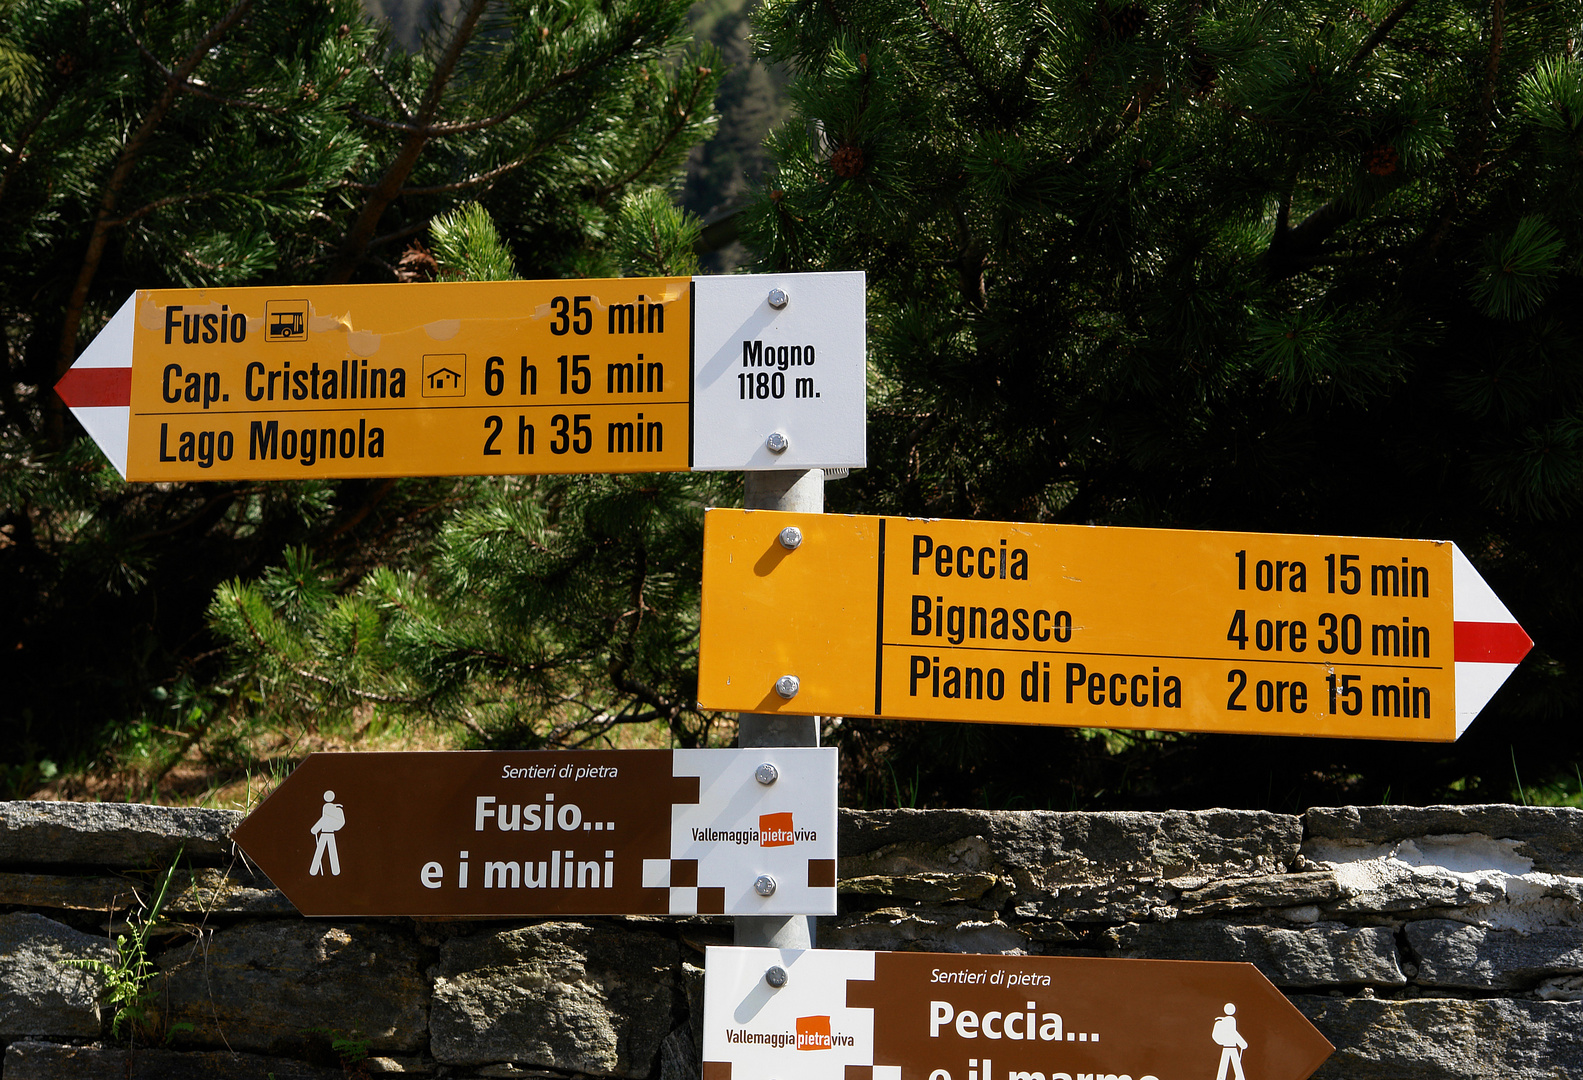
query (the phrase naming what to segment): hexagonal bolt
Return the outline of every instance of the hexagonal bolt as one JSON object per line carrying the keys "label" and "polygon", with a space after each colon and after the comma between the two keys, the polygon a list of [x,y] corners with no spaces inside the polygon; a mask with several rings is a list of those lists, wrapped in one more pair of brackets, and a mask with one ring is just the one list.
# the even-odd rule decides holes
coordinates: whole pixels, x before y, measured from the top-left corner
{"label": "hexagonal bolt", "polygon": [[802,542],[803,538],[800,528],[796,526],[787,526],[780,531],[778,538],[782,547],[788,550],[796,550]]}
{"label": "hexagonal bolt", "polygon": [[786,674],[777,679],[774,688],[778,695],[788,700],[796,696],[800,688],[800,680],[796,675]]}
{"label": "hexagonal bolt", "polygon": [[759,765],[755,771],[755,779],[762,785],[768,786],[774,784],[778,778],[778,768],[772,763],[766,762]]}
{"label": "hexagonal bolt", "polygon": [[775,431],[766,438],[766,446],[772,453],[782,454],[789,448],[790,440],[783,432]]}
{"label": "hexagonal bolt", "polygon": [[783,290],[779,288],[772,288],[769,293],[767,300],[771,307],[778,310],[786,307],[789,302],[789,295]]}
{"label": "hexagonal bolt", "polygon": [[768,985],[777,989],[784,987],[788,980],[788,975],[785,969],[777,964],[767,969],[765,973],[765,980]]}
{"label": "hexagonal bolt", "polygon": [[758,877],[754,883],[754,888],[757,894],[763,897],[770,897],[775,893],[777,886],[775,879],[770,875],[766,874]]}

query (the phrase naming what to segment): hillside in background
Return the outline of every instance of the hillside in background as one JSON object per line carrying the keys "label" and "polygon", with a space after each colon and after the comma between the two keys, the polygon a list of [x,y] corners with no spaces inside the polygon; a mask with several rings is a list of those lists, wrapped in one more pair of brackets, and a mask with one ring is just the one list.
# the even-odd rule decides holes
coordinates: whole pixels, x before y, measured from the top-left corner
{"label": "hillside in background", "polygon": [[416,48],[423,31],[436,18],[444,18],[453,14],[460,5],[459,0],[362,0],[362,7],[373,17],[384,20],[390,27],[393,42],[409,49]]}

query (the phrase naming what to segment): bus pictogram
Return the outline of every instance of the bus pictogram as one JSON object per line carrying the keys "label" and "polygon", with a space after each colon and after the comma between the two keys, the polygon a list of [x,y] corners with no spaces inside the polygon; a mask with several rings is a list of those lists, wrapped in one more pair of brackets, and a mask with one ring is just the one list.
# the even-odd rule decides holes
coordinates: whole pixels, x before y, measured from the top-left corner
{"label": "bus pictogram", "polygon": [[300,341],[306,339],[306,320],[309,303],[305,300],[298,301],[266,301],[266,341]]}

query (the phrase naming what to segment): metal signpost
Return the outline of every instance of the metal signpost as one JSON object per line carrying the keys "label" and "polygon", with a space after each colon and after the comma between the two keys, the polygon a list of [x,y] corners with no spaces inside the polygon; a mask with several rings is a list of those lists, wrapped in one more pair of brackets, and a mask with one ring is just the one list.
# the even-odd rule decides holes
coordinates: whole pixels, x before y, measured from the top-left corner
{"label": "metal signpost", "polygon": [[1252,964],[1241,963],[919,953],[712,948],[707,951],[702,1080],[1077,1080],[1081,1078],[1303,1080],[1326,1059],[1334,1048]]}
{"label": "metal signpost", "polygon": [[[699,699],[708,708],[943,720],[1450,741],[1459,736],[1528,650],[1532,642],[1454,544],[1447,542],[818,515],[803,516],[722,509],[706,514]],[[770,622],[797,629],[795,633],[763,634]],[[799,531],[796,547],[782,542],[788,526]]]}
{"label": "metal signpost", "polygon": [[57,391],[124,478],[142,481],[804,469],[866,464],[863,274],[833,274],[139,291],[128,299],[57,386]]}
{"label": "metal signpost", "polygon": [[472,752],[322,753],[309,756],[232,834],[240,847],[304,915],[346,917],[649,914],[833,914],[835,910],[836,750],[835,749]]}
{"label": "metal signpost", "polygon": [[[824,470],[753,472],[746,473],[744,505],[751,509],[789,513],[822,514],[824,498]],[[739,713],[738,746],[743,747],[799,746],[818,747],[820,739],[819,718],[815,716],[745,711]],[[737,945],[785,948],[811,948],[817,943],[814,920],[810,917],[775,918],[750,916],[736,918],[733,939]],[[786,533],[786,543],[795,544],[798,534]],[[782,626],[777,619],[765,625]],[[783,684],[782,690],[790,690],[789,684]]]}

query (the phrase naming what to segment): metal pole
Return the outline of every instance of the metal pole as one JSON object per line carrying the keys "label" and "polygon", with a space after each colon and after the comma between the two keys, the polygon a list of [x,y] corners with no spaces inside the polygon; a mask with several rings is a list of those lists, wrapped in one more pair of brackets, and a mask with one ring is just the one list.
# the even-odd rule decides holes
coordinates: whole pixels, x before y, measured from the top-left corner
{"label": "metal pole", "polygon": [[[749,472],[745,474],[744,508],[806,513],[822,513],[824,508],[824,471],[816,469],[804,471]],[[744,713],[739,716],[738,747],[819,746],[819,717]],[[782,948],[812,948],[815,942],[813,916],[739,916],[734,919],[734,944],[741,946],[762,946]]]}

